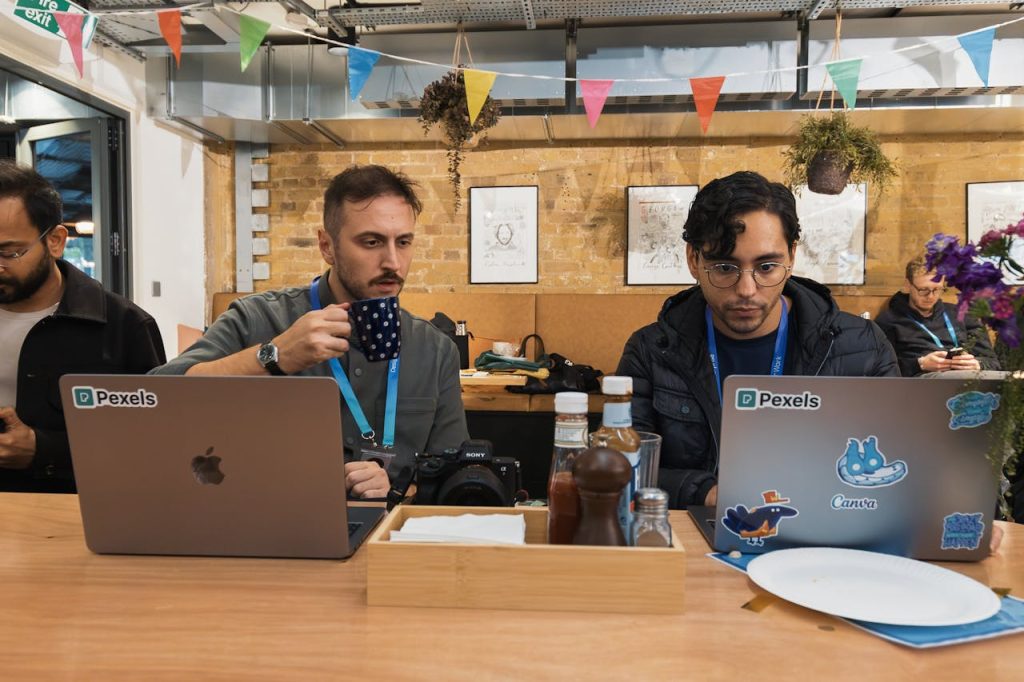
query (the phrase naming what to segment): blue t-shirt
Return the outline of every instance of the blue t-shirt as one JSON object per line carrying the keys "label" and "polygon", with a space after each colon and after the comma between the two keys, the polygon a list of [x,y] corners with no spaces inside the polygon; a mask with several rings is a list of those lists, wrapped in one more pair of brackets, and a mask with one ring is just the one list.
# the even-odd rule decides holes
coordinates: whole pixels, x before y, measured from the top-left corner
{"label": "blue t-shirt", "polygon": [[[732,375],[770,375],[771,367],[777,336],[777,329],[766,335],[752,339],[736,340],[717,331],[715,338],[718,351],[721,379],[724,383],[725,378]],[[788,366],[794,344],[795,316],[791,310],[789,317],[789,335],[784,366]]]}

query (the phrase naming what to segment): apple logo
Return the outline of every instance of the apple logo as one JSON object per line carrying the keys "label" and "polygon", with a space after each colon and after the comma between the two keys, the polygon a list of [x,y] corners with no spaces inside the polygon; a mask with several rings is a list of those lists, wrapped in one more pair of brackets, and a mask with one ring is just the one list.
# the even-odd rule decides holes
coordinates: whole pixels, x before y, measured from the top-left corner
{"label": "apple logo", "polygon": [[226,475],[219,469],[221,458],[211,454],[214,449],[213,445],[206,450],[205,455],[200,455],[193,458],[191,462],[191,466],[192,472],[198,483],[205,485],[219,485],[224,479]]}

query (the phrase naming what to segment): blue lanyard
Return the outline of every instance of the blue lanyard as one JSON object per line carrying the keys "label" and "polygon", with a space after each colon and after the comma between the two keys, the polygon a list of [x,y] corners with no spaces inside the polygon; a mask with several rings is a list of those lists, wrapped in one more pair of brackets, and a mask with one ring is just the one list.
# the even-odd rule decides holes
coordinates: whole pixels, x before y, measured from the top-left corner
{"label": "blue lanyard", "polygon": [[[783,374],[784,364],[788,335],[788,308],[784,298],[780,298],[782,307],[780,324],[778,328],[770,371],[771,376],[778,376]],[[710,360],[716,379],[716,386],[720,400],[720,404],[724,404],[722,393],[722,381],[717,350],[716,338],[710,306],[706,306],[705,314]]]}
{"label": "blue lanyard", "polygon": [[[374,443],[375,434],[362,409],[351,385],[338,358],[329,358],[328,363],[348,407],[361,432],[362,438]],[[400,359],[397,357],[389,361],[383,438],[381,443],[384,448],[391,448],[394,444],[397,407],[397,394]],[[310,295],[313,311],[322,309],[318,289],[320,277],[318,276],[312,281]]]}
{"label": "blue lanyard", "polygon": [[[931,337],[935,345],[940,349],[946,348],[937,335],[931,330],[927,328],[924,324],[908,314],[908,319],[919,327],[927,334]],[[956,333],[946,310],[943,308],[943,317],[948,331],[954,347],[959,345]]]}

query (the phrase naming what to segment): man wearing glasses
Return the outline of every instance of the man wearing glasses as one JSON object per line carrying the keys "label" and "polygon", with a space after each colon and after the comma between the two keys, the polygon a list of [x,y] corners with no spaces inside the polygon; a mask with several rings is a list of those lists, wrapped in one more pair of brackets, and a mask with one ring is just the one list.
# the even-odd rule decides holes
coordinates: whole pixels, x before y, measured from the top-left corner
{"label": "man wearing glasses", "polygon": [[942,282],[935,281],[935,272],[928,272],[923,258],[917,258],[907,263],[904,290],[893,295],[884,311],[878,316],[877,321],[895,349],[902,376],[917,376],[925,373],[955,370],[997,370],[1001,368],[984,329],[975,318],[968,316],[962,321],[958,319],[956,307],[940,300],[946,289]]}
{"label": "man wearing glasses", "polygon": [[696,195],[683,229],[688,268],[699,284],[666,300],[657,322],[635,332],[627,343],[616,373],[633,377],[633,427],[659,433],[663,438],[658,486],[668,491],[673,509],[693,505],[715,505],[717,498],[716,466],[720,439],[722,381],[731,374],[773,374],[845,376],[898,376],[895,353],[875,323],[840,311],[825,286],[791,274],[800,232],[794,196],[783,184],[770,182],[757,173],[745,171],[712,181]]}
{"label": "man wearing glasses", "polygon": [[126,299],[104,290],[100,284],[61,259],[69,232],[62,224],[62,201],[52,186],[35,171],[0,159],[0,491],[75,492],[68,441],[58,389],[59,376],[76,372],[115,373],[143,373],[165,361],[164,349],[158,328],[152,317]]}

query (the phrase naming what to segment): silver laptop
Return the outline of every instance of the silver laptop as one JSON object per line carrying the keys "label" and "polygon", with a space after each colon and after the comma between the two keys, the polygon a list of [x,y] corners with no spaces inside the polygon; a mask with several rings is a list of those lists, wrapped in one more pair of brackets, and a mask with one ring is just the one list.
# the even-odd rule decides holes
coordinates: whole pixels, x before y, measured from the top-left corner
{"label": "silver laptop", "polygon": [[713,545],[716,550],[755,553],[797,546],[835,546],[872,550],[930,560],[976,560],[987,556],[999,485],[985,454],[989,447],[989,426],[999,403],[998,382],[946,379],[732,376],[725,380],[718,499],[712,525],[696,509],[694,515],[702,531],[714,526]]}
{"label": "silver laptop", "polygon": [[351,555],[384,514],[382,507],[351,507],[347,506],[338,387],[331,378],[66,375],[59,380],[87,546],[96,553],[244,556],[310,558],[344,558]]}

